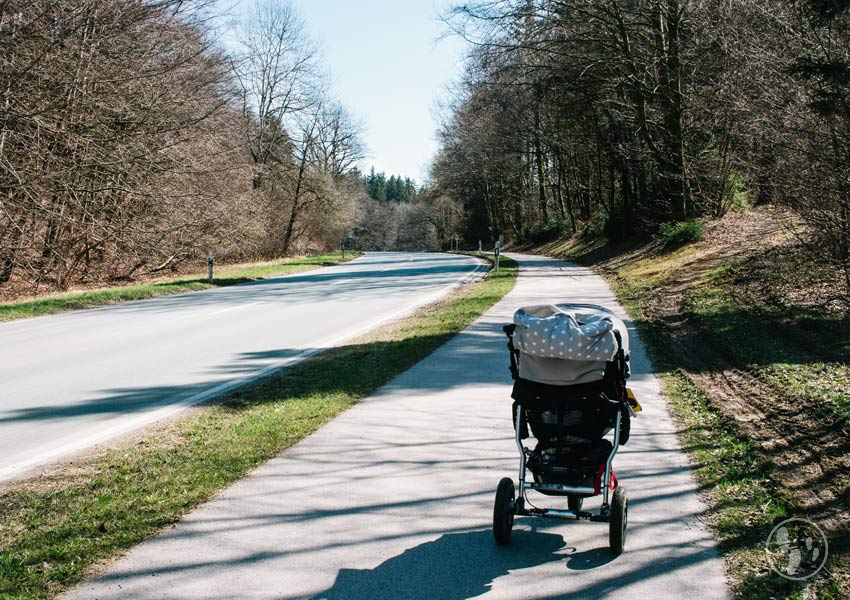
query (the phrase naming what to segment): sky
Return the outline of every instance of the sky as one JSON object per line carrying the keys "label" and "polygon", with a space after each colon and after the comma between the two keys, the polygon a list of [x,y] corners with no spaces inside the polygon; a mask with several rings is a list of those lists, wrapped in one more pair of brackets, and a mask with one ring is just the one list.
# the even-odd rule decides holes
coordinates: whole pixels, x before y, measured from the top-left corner
{"label": "sky", "polygon": [[[333,93],[351,113],[365,124],[364,140],[370,154],[360,167],[367,172],[372,165],[377,171],[411,177],[422,183],[426,178],[428,166],[437,148],[435,134],[438,126],[435,108],[438,100],[445,97],[447,84],[460,74],[464,43],[456,37],[438,40],[445,29],[437,17],[449,0],[290,0],[303,18],[308,32],[322,48],[323,61],[331,76]],[[242,0],[243,6],[251,0]]]}

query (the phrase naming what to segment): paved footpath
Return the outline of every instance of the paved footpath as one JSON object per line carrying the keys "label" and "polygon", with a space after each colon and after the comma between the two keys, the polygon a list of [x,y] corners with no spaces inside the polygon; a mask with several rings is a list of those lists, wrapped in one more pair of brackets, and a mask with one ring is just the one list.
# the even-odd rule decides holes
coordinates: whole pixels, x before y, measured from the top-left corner
{"label": "paved footpath", "polygon": [[[615,559],[608,554],[607,524],[518,518],[510,547],[495,547],[490,530],[493,496],[500,477],[517,475],[518,457],[511,435],[508,358],[501,327],[520,305],[548,302],[590,302],[606,305],[625,317],[603,280],[586,269],[545,258],[517,255],[522,270],[515,289],[462,334],[309,438],[257,470],[184,519],[178,525],[132,550],[103,576],[77,587],[67,598],[242,598],[387,599],[538,598],[696,599],[728,597],[724,567],[710,535],[701,522],[697,488],[640,341],[632,331],[632,386],[645,409],[633,425],[631,440],[615,460],[615,468],[631,499],[626,551]],[[598,498],[585,504],[597,508]]]}

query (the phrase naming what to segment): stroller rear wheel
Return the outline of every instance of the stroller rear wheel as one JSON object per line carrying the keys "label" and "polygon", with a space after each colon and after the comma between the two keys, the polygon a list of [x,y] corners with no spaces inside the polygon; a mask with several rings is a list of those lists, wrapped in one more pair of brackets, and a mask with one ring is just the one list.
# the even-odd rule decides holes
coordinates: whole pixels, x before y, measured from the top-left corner
{"label": "stroller rear wheel", "polygon": [[509,478],[502,478],[498,485],[495,499],[493,515],[493,532],[494,538],[497,544],[502,545],[509,543],[514,520],[515,502],[515,489],[513,481]]}
{"label": "stroller rear wheel", "polygon": [[582,510],[583,504],[583,497],[574,495],[568,495],[568,509],[577,512]]}
{"label": "stroller rear wheel", "polygon": [[609,527],[609,544],[610,552],[615,556],[620,555],[623,551],[625,542],[628,513],[628,503],[626,494],[623,488],[618,487],[614,492],[611,505]]}

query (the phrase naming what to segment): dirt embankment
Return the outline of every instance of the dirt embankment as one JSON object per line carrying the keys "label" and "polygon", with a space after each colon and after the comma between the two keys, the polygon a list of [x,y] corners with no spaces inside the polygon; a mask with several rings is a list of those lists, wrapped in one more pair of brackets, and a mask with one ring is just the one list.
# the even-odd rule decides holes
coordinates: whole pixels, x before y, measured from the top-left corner
{"label": "dirt embankment", "polygon": [[[846,566],[850,552],[850,382],[850,317],[842,277],[809,250],[792,218],[781,210],[768,207],[730,216],[705,226],[705,240],[673,251],[656,242],[628,248],[564,246],[560,255],[594,267],[620,285],[639,307],[643,320],[658,336],[658,348],[673,369],[679,368],[702,391],[714,409],[727,418],[739,435],[756,446],[780,492],[798,516],[806,516],[823,526],[831,542],[830,550]],[[850,589],[850,583],[842,581],[840,589]]]}
{"label": "dirt embankment", "polygon": [[837,325],[846,315],[829,309],[827,302],[836,290],[816,289],[802,280],[813,274],[800,273],[796,286],[786,281],[787,288],[799,293],[783,298],[777,292],[780,282],[772,284],[764,263],[771,256],[797,257],[795,252],[778,250],[786,243],[795,245],[783,229],[784,221],[775,213],[767,211],[719,222],[708,234],[705,246],[713,249],[687,268],[674,272],[664,284],[645,296],[642,302],[645,317],[663,323],[673,353],[690,378],[704,391],[718,410],[735,421],[737,430],[760,446],[774,467],[774,475],[793,496],[792,503],[820,523],[846,551],[850,546],[850,489],[847,478],[850,473],[850,427],[825,406],[823,400],[812,395],[787,392],[766,376],[759,360],[747,361],[727,346],[726,336],[705,324],[691,306],[695,282],[723,264],[732,263],[734,272],[725,285],[738,284],[731,290],[737,310],[744,312],[761,326],[771,327],[778,343],[794,350],[789,355],[805,356],[814,363],[842,359],[836,353],[837,344],[829,341],[827,327],[805,328],[795,316],[817,310],[817,297],[825,302],[821,307],[824,322],[832,315]]}

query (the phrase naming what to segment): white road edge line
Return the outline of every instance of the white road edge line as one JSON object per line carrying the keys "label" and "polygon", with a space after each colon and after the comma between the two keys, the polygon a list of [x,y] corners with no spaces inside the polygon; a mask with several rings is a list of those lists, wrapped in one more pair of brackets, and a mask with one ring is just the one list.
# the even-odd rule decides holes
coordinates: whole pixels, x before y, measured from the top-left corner
{"label": "white road edge line", "polygon": [[255,372],[223,383],[170,405],[83,437],[55,449],[49,450],[12,465],[0,469],[0,482],[4,482],[30,470],[63,457],[97,445],[146,425],[169,417],[187,408],[211,399],[237,388],[268,376],[281,369],[295,364],[331,348],[342,344],[384,324],[408,315],[424,305],[432,303],[461,285],[482,277],[487,263],[479,262],[472,271],[438,291],[388,316],[379,318],[359,328],[323,342],[294,356],[277,361]]}
{"label": "white road edge line", "polygon": [[[110,304],[72,310],[0,322],[0,332],[5,336],[18,334],[15,329],[36,321],[47,320],[57,317],[84,316],[88,313],[92,313],[100,311],[108,311],[123,307],[161,300],[170,299],[199,294],[213,293],[228,289],[233,289],[254,284],[255,280],[221,288],[216,288],[177,293],[137,300],[131,300],[114,304]],[[350,266],[360,266],[368,263],[365,255],[352,259],[346,262],[319,268],[313,270],[293,273],[271,277],[261,280],[266,282],[282,279],[317,275],[321,275],[322,271],[346,269]],[[54,328],[55,324],[51,321],[39,326],[28,327],[24,333]]]}

